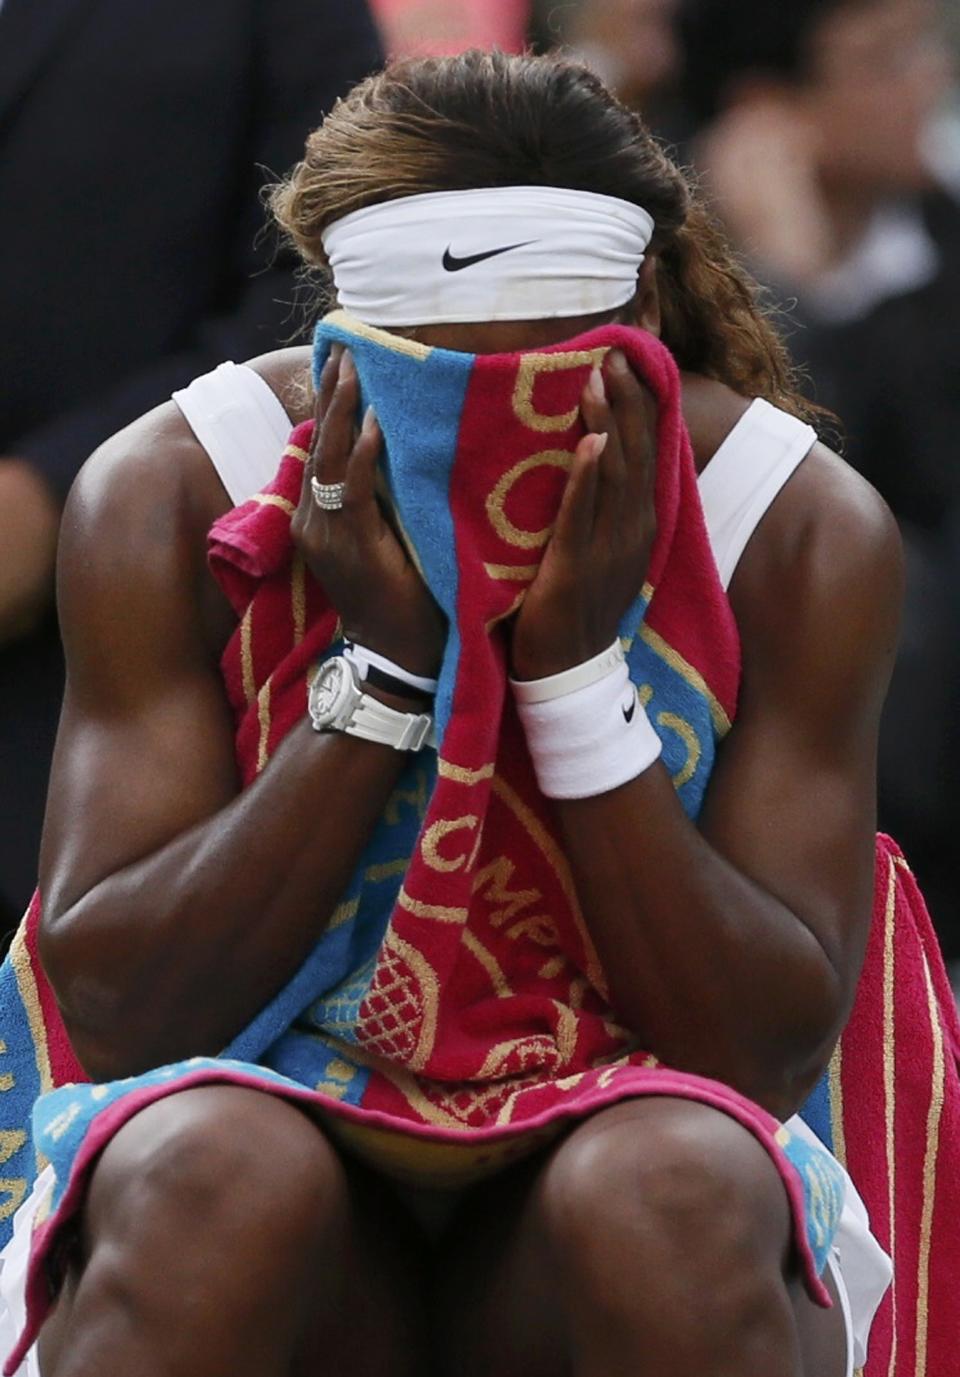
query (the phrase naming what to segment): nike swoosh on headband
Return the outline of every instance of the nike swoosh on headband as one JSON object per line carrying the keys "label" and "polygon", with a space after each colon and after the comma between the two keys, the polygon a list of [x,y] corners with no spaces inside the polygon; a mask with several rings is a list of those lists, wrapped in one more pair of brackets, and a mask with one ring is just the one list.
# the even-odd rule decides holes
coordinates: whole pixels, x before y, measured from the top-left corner
{"label": "nike swoosh on headband", "polygon": [[538,241],[522,241],[522,242],[500,247],[469,256],[459,257],[453,255],[449,246],[445,250],[442,261],[443,268],[448,272],[457,272],[486,260]]}
{"label": "nike swoosh on headband", "polygon": [[635,694],[630,703],[629,708],[625,705],[621,705],[623,715],[626,723],[629,724],[634,717],[637,700]]}

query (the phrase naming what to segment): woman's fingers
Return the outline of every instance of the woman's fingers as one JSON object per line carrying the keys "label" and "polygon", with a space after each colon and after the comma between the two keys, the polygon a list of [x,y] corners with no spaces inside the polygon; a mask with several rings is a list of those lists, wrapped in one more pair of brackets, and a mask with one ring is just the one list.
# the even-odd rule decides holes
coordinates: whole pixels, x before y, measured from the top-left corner
{"label": "woman's fingers", "polygon": [[630,508],[635,513],[638,505],[653,502],[656,465],[656,405],[651,393],[637,378],[624,354],[614,349],[608,356],[606,370],[607,393],[623,453]]}
{"label": "woman's fingers", "polygon": [[582,438],[576,449],[555,525],[551,543],[563,552],[575,558],[585,556],[589,550],[593,538],[599,476],[599,464],[607,442],[607,434],[590,434]]}
{"label": "woman's fingers", "polygon": [[329,408],[339,373],[340,359],[343,353],[343,346],[337,343],[333,343],[321,373],[315,399],[314,418],[316,424],[315,435],[317,442],[323,419]]}
{"label": "woman's fingers", "polygon": [[623,514],[623,494],[627,473],[622,444],[616,417],[611,406],[604,374],[598,366],[592,370],[583,395],[581,409],[584,421],[590,431],[608,438],[599,456],[598,491],[596,506],[596,539],[606,541],[613,540]]}
{"label": "woman's fingers", "polygon": [[328,405],[321,420],[314,464],[314,473],[320,484],[329,485],[345,481],[348,462],[353,447],[359,398],[359,384],[355,366],[350,351],[345,349],[340,356],[335,381]]}
{"label": "woman's fingers", "polygon": [[331,350],[321,371],[319,382],[315,391],[313,413],[314,427],[306,469],[306,485],[315,473],[320,450],[323,420],[329,410],[339,374],[340,358],[343,352],[343,347],[336,343],[331,346]]}
{"label": "woman's fingers", "polygon": [[372,407],[367,410],[348,461],[345,480],[344,505],[352,517],[366,525],[371,524],[379,529],[382,519],[376,496],[377,466],[382,446],[382,433]]}

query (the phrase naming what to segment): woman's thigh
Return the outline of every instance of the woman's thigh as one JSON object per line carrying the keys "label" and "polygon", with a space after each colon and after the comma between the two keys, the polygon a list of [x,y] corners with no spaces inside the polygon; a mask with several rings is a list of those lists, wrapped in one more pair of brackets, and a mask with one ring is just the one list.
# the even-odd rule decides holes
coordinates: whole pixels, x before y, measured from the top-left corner
{"label": "woman's thigh", "polygon": [[[144,1329],[144,1351],[177,1343],[196,1355],[196,1372],[214,1371],[233,1343],[242,1355],[264,1348],[290,1354],[290,1376],[409,1377],[424,1370],[427,1252],[416,1228],[384,1186],[361,1167],[343,1160],[314,1121],[290,1104],[257,1090],[216,1085],[179,1092],[141,1111],[112,1139],[94,1170],[57,1306],[42,1331],[39,1352],[42,1377],[73,1370],[78,1346],[91,1346],[90,1370],[111,1371],[111,1350],[127,1354],[132,1324]],[[174,1365],[192,1375],[189,1356]],[[196,1304],[201,1293],[209,1303],[205,1311]]]}
{"label": "woman's thigh", "polygon": [[[826,1312],[808,1299],[794,1263],[787,1196],[769,1156],[748,1131],[713,1109],[659,1097],[623,1103],[591,1117],[545,1155],[477,1188],[468,1196],[445,1238],[438,1268],[437,1309],[443,1377],[557,1377],[609,1369],[602,1359],[584,1357],[587,1348],[621,1350],[633,1307],[636,1325],[651,1336],[645,1366],[624,1368],[638,1373],[675,1371],[655,1358],[657,1345],[710,1322],[710,1300],[722,1308],[727,1293],[735,1315],[744,1314],[744,1344],[759,1342],[748,1317],[769,1288],[770,1306],[781,1324],[761,1340],[776,1347],[782,1334],[783,1363],[767,1369],[762,1360],[747,1369],[810,1377],[846,1377],[846,1338],[840,1306]],[[758,1274],[758,1286],[747,1298],[734,1272],[737,1258]],[[662,1228],[667,1237],[661,1245],[644,1238],[644,1230]],[[716,1334],[727,1316],[718,1312]],[[729,1371],[741,1371],[733,1356]]]}

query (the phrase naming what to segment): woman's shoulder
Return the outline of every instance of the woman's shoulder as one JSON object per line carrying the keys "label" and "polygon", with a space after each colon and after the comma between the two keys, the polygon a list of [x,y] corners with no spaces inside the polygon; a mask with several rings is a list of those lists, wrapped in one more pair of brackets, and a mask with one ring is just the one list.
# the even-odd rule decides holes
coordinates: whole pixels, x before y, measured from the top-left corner
{"label": "woman's shoulder", "polygon": [[817,641],[825,655],[836,656],[841,646],[856,660],[873,657],[887,660],[898,638],[903,591],[903,555],[901,537],[894,517],[877,491],[838,455],[818,440],[792,474],[764,516],[748,544],[729,589],[746,652],[751,648],[783,656],[793,629],[820,627]]}
{"label": "woman's shoulder", "polygon": [[[122,512],[127,532],[140,521],[163,522],[184,531],[195,527],[204,541],[211,525],[231,504],[211,459],[176,402],[171,399],[146,413],[106,440],[85,463],[73,485],[68,505],[68,517],[83,524],[96,523],[98,538],[110,539],[112,517]],[[309,347],[275,350],[248,361],[246,365],[267,383],[289,415],[291,426],[310,416]]]}
{"label": "woman's shoulder", "polygon": [[230,503],[210,460],[176,403],[171,400],[142,415],[101,444],[84,464],[72,486],[64,514],[64,534],[93,542],[107,554],[162,526],[171,535],[184,536],[194,527],[205,532]]}
{"label": "woman's shoulder", "polygon": [[[90,616],[93,605],[106,599],[106,589],[113,584],[126,587],[129,610],[147,615],[161,603],[180,603],[193,620],[197,603],[204,605],[204,634],[217,648],[229,630],[206,566],[207,537],[212,524],[232,506],[217,470],[177,403],[171,399],[146,413],[102,443],[80,470],[68,498],[61,525],[59,580],[64,616]],[[249,366],[266,381],[295,421],[298,417],[296,389],[309,399],[307,366],[310,350],[285,349],[253,359]],[[76,590],[81,596],[65,596],[67,590]]]}
{"label": "woman's shoulder", "polygon": [[[744,636],[765,635],[764,627],[775,639],[791,611],[820,614],[842,635],[846,624],[852,635],[878,606],[894,619],[898,616],[902,578],[902,551],[899,531],[891,512],[876,490],[832,449],[815,440],[801,463],[797,464],[756,527],[737,566],[730,588],[731,601]],[[719,381],[691,375],[683,375],[683,408],[700,473],[752,406],[752,401]]]}
{"label": "woman's shoulder", "polygon": [[[874,545],[888,551],[896,532],[894,519],[877,491],[842,458],[821,441],[815,441],[770,508],[758,530],[776,536],[761,543],[788,552],[796,543],[807,545],[814,536],[821,542],[852,540],[857,550]],[[683,374],[683,410],[694,451],[698,472],[702,471],[749,411],[755,400],[740,394],[721,381],[691,374]]]}
{"label": "woman's shoulder", "polygon": [[288,414],[292,426],[311,418],[313,414],[313,399],[310,368],[312,355],[311,346],[293,346],[267,353],[247,361],[246,365],[259,375],[270,387]]}
{"label": "woman's shoulder", "polygon": [[682,376],[682,405],[684,420],[691,440],[697,472],[702,473],[710,460],[751,406],[751,400],[737,393],[729,386],[717,380],[685,372]]}

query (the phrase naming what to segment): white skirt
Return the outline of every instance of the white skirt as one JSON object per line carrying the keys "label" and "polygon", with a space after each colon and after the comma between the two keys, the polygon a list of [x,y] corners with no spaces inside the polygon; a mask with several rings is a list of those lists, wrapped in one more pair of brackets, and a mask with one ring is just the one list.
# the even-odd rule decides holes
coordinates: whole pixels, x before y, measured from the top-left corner
{"label": "white skirt", "polygon": [[[854,1370],[865,1365],[870,1328],[877,1309],[892,1279],[891,1261],[870,1232],[867,1210],[849,1175],[844,1171],[846,1189],[843,1209],[828,1264],[836,1285],[847,1333],[847,1377],[853,1377]],[[33,1220],[53,1186],[53,1171],[49,1166],[38,1178],[31,1193],[14,1215],[12,1238],[0,1254],[0,1363],[10,1353],[24,1327],[26,1315],[25,1290]],[[35,1344],[16,1372],[16,1377],[41,1377]],[[821,1147],[818,1138],[797,1115],[785,1125],[795,1135]]]}

